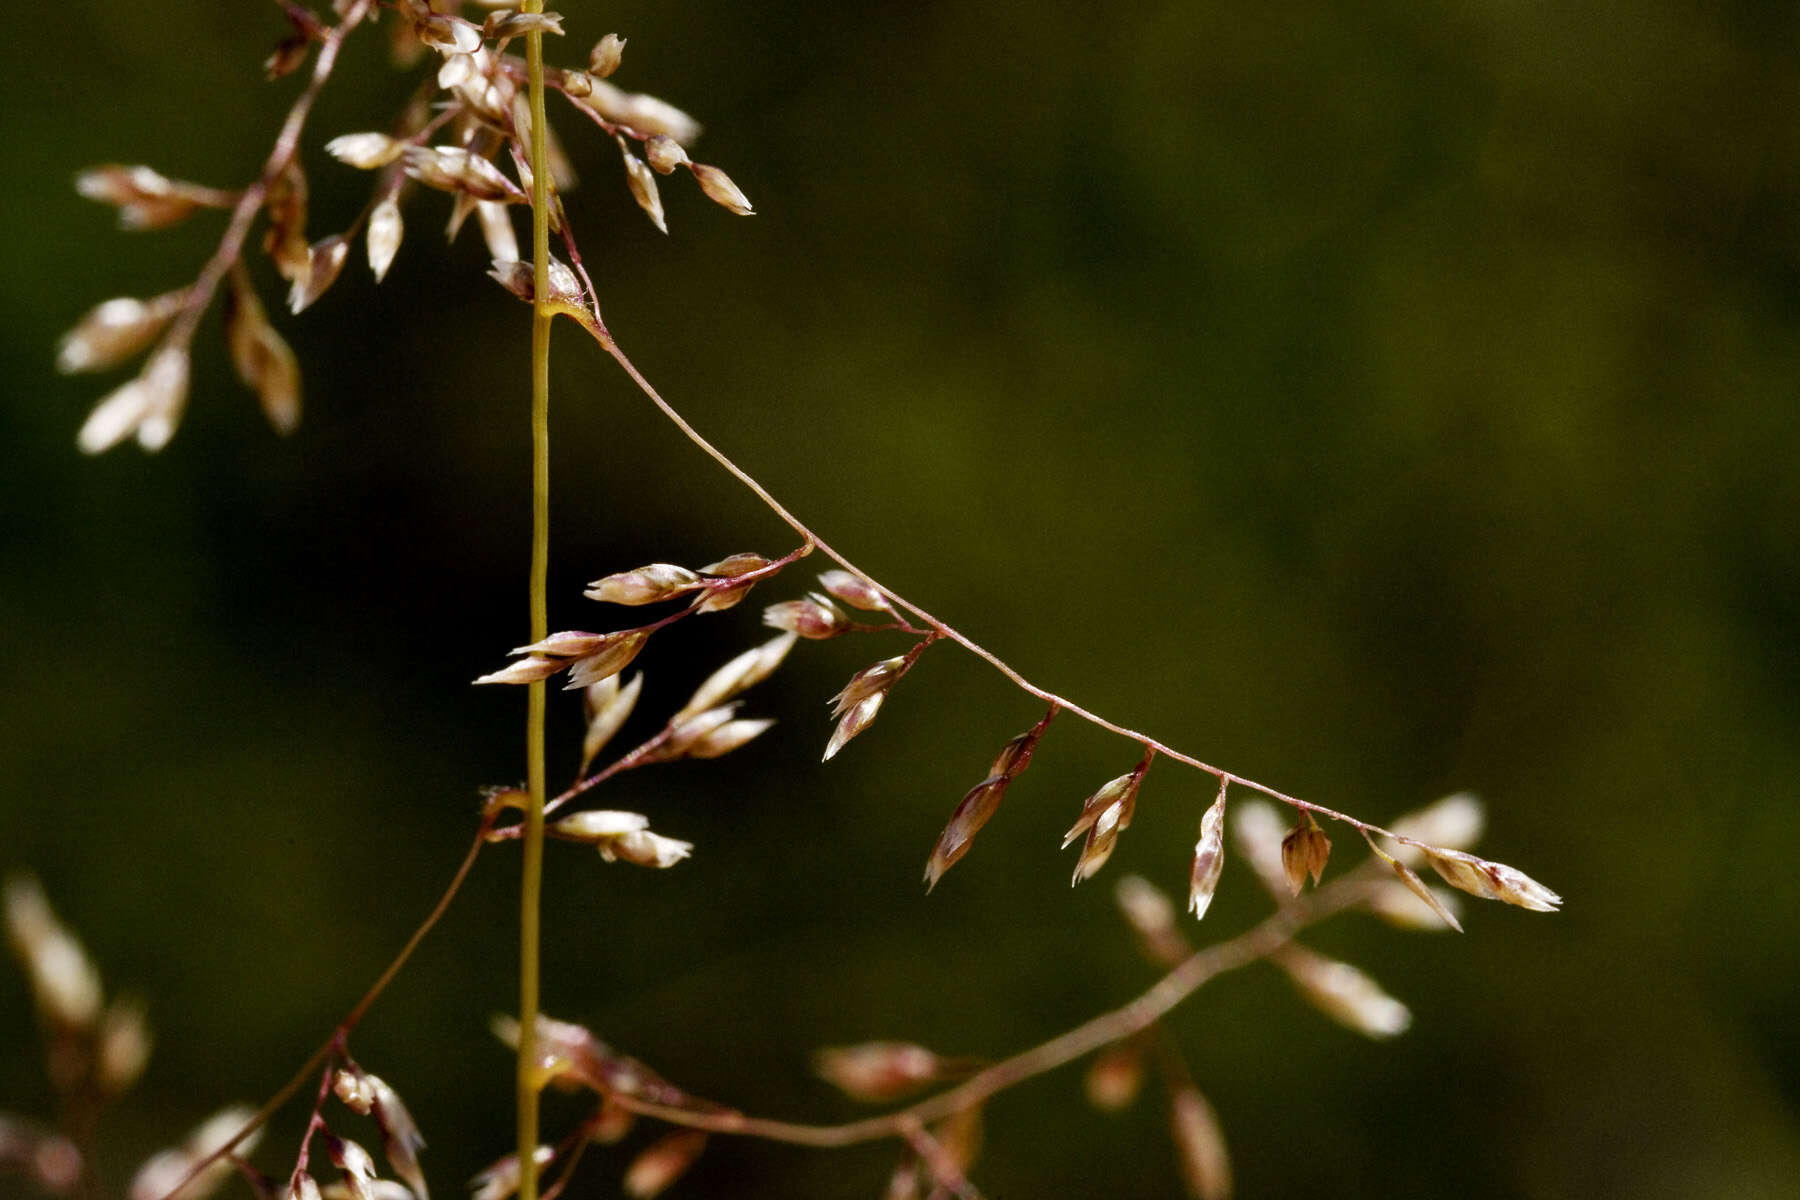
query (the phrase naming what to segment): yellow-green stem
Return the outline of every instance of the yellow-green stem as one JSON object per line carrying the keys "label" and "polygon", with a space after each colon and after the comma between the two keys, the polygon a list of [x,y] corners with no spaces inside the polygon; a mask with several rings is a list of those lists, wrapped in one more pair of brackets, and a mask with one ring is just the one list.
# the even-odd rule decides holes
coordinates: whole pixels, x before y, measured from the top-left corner
{"label": "yellow-green stem", "polygon": [[[517,1065],[517,1151],[520,1169],[518,1200],[537,1200],[538,1082],[535,1066],[535,1029],[539,1008],[539,957],[544,815],[546,797],[545,740],[546,683],[540,680],[529,686],[527,742],[527,784],[529,796],[526,812],[520,904],[520,1029]],[[526,36],[531,119],[532,211],[535,298],[532,343],[532,401],[531,405],[533,520],[530,598],[532,643],[548,635],[547,601],[549,476],[548,463],[549,337],[552,314],[548,306],[549,202],[545,140],[546,114],[541,33]],[[525,12],[542,12],[542,0],[524,0]]]}

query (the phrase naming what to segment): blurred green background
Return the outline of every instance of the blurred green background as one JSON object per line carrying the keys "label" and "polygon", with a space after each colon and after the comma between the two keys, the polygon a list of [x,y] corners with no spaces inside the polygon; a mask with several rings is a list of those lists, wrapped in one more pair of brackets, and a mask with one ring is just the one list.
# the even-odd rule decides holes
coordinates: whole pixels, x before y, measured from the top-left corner
{"label": "blurred green background", "polygon": [[[670,179],[666,239],[631,207],[611,145],[563,118],[585,186],[569,200],[617,335],[676,405],[836,545],[1045,684],[1231,769],[1377,821],[1459,788],[1490,803],[1486,849],[1564,893],[1562,916],[1475,906],[1459,939],[1342,920],[1313,941],[1362,965],[1414,1008],[1414,1031],[1381,1045],[1328,1025],[1264,967],[1209,986],[1171,1024],[1231,1143],[1242,1196],[1779,1197],[1800,1177],[1800,815],[1800,416],[1800,10],[1787,3],[884,4],[566,2],[568,63],[610,29],[631,39],[619,82],[682,104],[709,126],[695,156],[726,168],[760,210],[739,220]],[[70,2],[14,41],[0,85],[10,169],[0,176],[0,444],[0,866],[33,868],[115,985],[147,997],[159,1045],[146,1080],[110,1121],[110,1180],[223,1102],[265,1096],[329,1029],[432,902],[472,829],[478,787],[521,776],[521,693],[467,686],[525,632],[527,311],[486,280],[474,230],[443,253],[441,197],[419,196],[391,279],[377,290],[359,260],[313,310],[289,319],[265,262],[253,267],[306,372],[307,419],[291,439],[269,433],[227,367],[215,314],[202,331],[189,417],[166,453],[79,457],[73,432],[115,379],[54,375],[54,338],[96,301],[181,286],[215,244],[216,219],[130,236],[69,186],[76,169],[115,160],[227,187],[255,172],[298,82],[263,83],[258,64],[283,28],[274,4]],[[1135,824],[1101,879],[1071,893],[1057,842],[1087,792],[1134,761],[1129,746],[1061,721],[970,855],[928,899],[918,873],[955,801],[1039,708],[964,657],[934,649],[842,758],[821,768],[827,696],[897,641],[804,644],[748,707],[782,724],[735,757],[641,772],[606,795],[699,847],[677,871],[646,873],[552,847],[546,1003],[699,1093],[774,1115],[827,1119],[854,1111],[806,1073],[812,1046],[898,1036],[954,1053],[1006,1054],[1125,1000],[1154,978],[1121,934],[1110,885],[1128,871],[1180,890],[1207,781],[1164,765],[1151,773]],[[552,627],[611,628],[579,589],[610,570],[790,548],[787,531],[663,423],[600,354],[567,331],[557,341]],[[431,1143],[426,1168],[442,1196],[509,1146],[509,1062],[485,1025],[513,1002],[515,854],[498,849],[352,1046],[406,1096]],[[989,1197],[1174,1195],[1179,1182],[1154,1090],[1123,1117],[1090,1112],[1071,1069],[997,1099],[975,1177]],[[826,1154],[718,1141],[673,1196],[876,1196],[891,1148]],[[369,183],[318,150],[331,134],[381,126],[409,89],[369,36],[353,42],[307,136],[316,237],[343,227]],[[761,636],[753,603],[646,651],[645,732],[715,663]],[[0,1109],[47,1105],[22,977],[0,971]],[[1206,934],[1242,929],[1267,908],[1248,870],[1229,864]],[[593,1152],[578,1194],[611,1195],[628,1150]],[[560,697],[554,776],[573,767],[579,718]],[[292,1162],[293,1113],[258,1161]]]}

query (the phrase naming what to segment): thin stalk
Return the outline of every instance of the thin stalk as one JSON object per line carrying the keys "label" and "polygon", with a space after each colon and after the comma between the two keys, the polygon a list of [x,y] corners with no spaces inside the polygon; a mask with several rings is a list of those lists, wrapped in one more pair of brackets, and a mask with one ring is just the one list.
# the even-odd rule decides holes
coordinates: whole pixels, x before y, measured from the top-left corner
{"label": "thin stalk", "polygon": [[[546,683],[540,680],[529,685],[527,736],[527,799],[520,899],[519,1041],[517,1063],[517,1161],[520,1167],[518,1200],[537,1200],[538,1082],[535,1066],[535,1031],[539,1013],[540,927],[546,787],[545,746]],[[549,336],[553,313],[549,306],[549,174],[546,149],[546,118],[542,34],[527,34],[528,89],[531,116],[532,216],[535,297],[532,336],[532,397],[531,408],[533,519],[530,595],[531,641],[540,641],[548,635],[547,603],[549,480]],[[542,12],[542,0],[525,0],[523,11]]]}

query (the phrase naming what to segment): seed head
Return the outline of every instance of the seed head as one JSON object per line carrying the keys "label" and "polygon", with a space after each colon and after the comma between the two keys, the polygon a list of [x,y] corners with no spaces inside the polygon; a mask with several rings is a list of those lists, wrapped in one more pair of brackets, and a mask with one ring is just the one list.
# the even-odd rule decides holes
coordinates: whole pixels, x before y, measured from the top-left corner
{"label": "seed head", "polygon": [[780,665],[797,641],[796,634],[784,633],[759,646],[740,653],[713,673],[699,686],[678,715],[687,716],[712,708],[737,695],[765,679]]}
{"label": "seed head", "polygon": [[1203,816],[1190,871],[1190,887],[1188,907],[1197,919],[1203,919],[1210,904],[1222,871],[1224,858],[1223,827],[1226,808],[1226,786],[1222,783],[1217,798]]}
{"label": "seed head", "polygon": [[76,190],[84,197],[117,207],[120,228],[134,231],[160,229],[181,221],[201,207],[228,207],[236,196],[185,182],[168,179],[147,166],[106,165],[83,171],[76,176]]}
{"label": "seed head", "polygon": [[644,147],[646,157],[651,167],[662,175],[669,175],[679,166],[688,162],[688,156],[679,143],[667,135],[657,134],[647,139]]}
{"label": "seed head", "polygon": [[609,78],[619,67],[627,40],[614,33],[608,33],[592,49],[590,55],[589,70],[593,77],[599,79]]}
{"label": "seed head", "polygon": [[1192,951],[1192,947],[1178,929],[1175,905],[1167,894],[1139,876],[1128,875],[1121,878],[1115,886],[1115,899],[1147,957],[1160,964],[1171,966],[1187,957]]}
{"label": "seed head", "polygon": [[469,54],[480,48],[482,36],[481,28],[461,18],[414,10],[410,14],[413,21],[413,30],[419,41],[443,54]]}
{"label": "seed head", "polygon": [[173,435],[185,405],[189,376],[189,356],[186,347],[167,343],[154,353],[138,376],[103,398],[86,420],[77,436],[78,447],[88,455],[103,452],[133,434],[143,449],[153,452],[161,449]]}
{"label": "seed head", "polygon": [[225,303],[226,338],[235,370],[240,380],[255,392],[265,417],[279,434],[291,433],[299,424],[301,400],[299,367],[292,350],[268,320],[265,311],[243,271],[233,271]]}
{"label": "seed head", "polygon": [[739,215],[754,215],[754,210],[748,199],[724,172],[716,167],[700,163],[689,163],[689,168],[706,196],[718,204]]}
{"label": "seed head", "polygon": [[527,203],[527,194],[511,181],[488,159],[461,147],[445,146],[409,146],[403,153],[406,173],[419,182],[440,190],[467,195],[474,199]]}
{"label": "seed head", "polygon": [[634,570],[607,576],[590,584],[584,595],[591,600],[624,605],[641,605],[670,599],[702,587],[701,575],[686,568],[666,563],[655,563]]}
{"label": "seed head", "polygon": [[846,570],[833,569],[822,573],[819,578],[822,585],[829,594],[853,607],[867,611],[891,611],[891,606],[885,594],[867,580]]}
{"label": "seed head", "polygon": [[926,1047],[900,1041],[873,1041],[855,1045],[822,1048],[813,1055],[813,1069],[822,1078],[854,1099],[871,1103],[884,1103],[902,1098],[943,1077],[946,1072],[946,1062]]}
{"label": "seed head", "polygon": [[340,234],[322,239],[309,248],[306,268],[293,279],[288,299],[289,310],[297,315],[317,300],[336,280],[347,257],[349,246],[345,236]]}
{"label": "seed head", "polygon": [[324,149],[335,158],[355,168],[370,170],[385,166],[399,158],[406,147],[406,142],[378,132],[358,132],[339,136],[326,143]]}
{"label": "seed head", "polygon": [[629,190],[638,205],[660,232],[668,233],[663,207],[658,190],[655,172],[632,152],[624,137],[616,137],[623,160]]}
{"label": "seed head", "polygon": [[1004,776],[995,776],[984,780],[969,791],[959,803],[931,853],[924,872],[929,891],[933,889],[946,871],[966,854],[974,837],[997,810],[1008,781]]}
{"label": "seed head", "polygon": [[1121,1111],[1132,1103],[1140,1091],[1144,1073],[1145,1043],[1141,1038],[1132,1037],[1115,1042],[1097,1054],[1084,1078],[1084,1089],[1090,1103],[1099,1110],[1109,1112]]}
{"label": "seed head", "polygon": [[4,912],[7,940],[29,976],[36,1008],[45,1022],[58,1030],[91,1031],[100,1015],[102,996],[100,976],[77,938],[59,921],[34,877],[18,873],[8,878],[4,886]]}
{"label": "seed head", "polygon": [[1322,831],[1310,812],[1303,811],[1293,827],[1281,841],[1281,857],[1283,870],[1290,893],[1297,896],[1309,874],[1316,888],[1329,857],[1331,842]]}
{"label": "seed head", "polygon": [[482,36],[488,39],[511,39],[535,33],[559,36],[563,34],[561,14],[548,12],[532,13],[502,10],[489,15],[481,28]]}
{"label": "seed head", "polygon": [[1511,866],[1478,858],[1464,852],[1426,848],[1425,854],[1433,869],[1451,886],[1485,899],[1495,899],[1534,911],[1553,912],[1560,907],[1562,900],[1556,893]]}
{"label": "seed head", "polygon": [[637,1200],[647,1200],[661,1193],[687,1171],[705,1148],[708,1135],[703,1131],[687,1129],[666,1134],[640,1153],[627,1169],[622,1182],[626,1194]]}
{"label": "seed head", "polygon": [[[210,1157],[248,1125],[256,1116],[251,1109],[234,1106],[218,1111],[192,1130],[181,1145],[155,1154],[141,1165],[127,1188],[128,1200],[162,1200],[171,1193],[200,1161]],[[229,1158],[220,1157],[207,1165],[181,1192],[182,1197],[203,1197],[218,1189],[236,1170]],[[259,1126],[244,1136],[234,1147],[234,1155],[244,1159],[254,1150],[263,1135]]]}
{"label": "seed head", "polygon": [[89,311],[60,339],[56,364],[62,373],[74,373],[104,370],[120,364],[148,348],[187,301],[188,292],[183,289],[162,294],[149,300],[118,298],[104,302]]}
{"label": "seed head", "polygon": [[1275,960],[1289,976],[1301,994],[1319,1010],[1346,1027],[1377,1040],[1393,1037],[1405,1031],[1411,1024],[1411,1013],[1404,1004],[1383,991],[1373,979],[1351,964],[1333,960],[1291,944],[1275,955]]}
{"label": "seed head", "polygon": [[370,213],[366,235],[366,247],[368,262],[377,283],[383,280],[396,255],[404,234],[404,226],[396,193],[388,193]]}
{"label": "seed head", "polygon": [[1231,1169],[1225,1141],[1214,1110],[1198,1090],[1190,1084],[1182,1084],[1170,1096],[1171,1131],[1189,1193],[1196,1200],[1228,1200],[1232,1190]]}
{"label": "seed head", "polygon": [[850,620],[826,597],[812,592],[806,599],[786,601],[769,606],[765,611],[763,623],[767,626],[792,632],[801,637],[815,640],[835,637],[849,630]]}
{"label": "seed head", "polygon": [[584,712],[587,721],[582,756],[578,774],[585,775],[594,758],[621,728],[633,709],[640,693],[644,677],[640,671],[628,684],[621,686],[619,674],[612,674],[584,689]]}

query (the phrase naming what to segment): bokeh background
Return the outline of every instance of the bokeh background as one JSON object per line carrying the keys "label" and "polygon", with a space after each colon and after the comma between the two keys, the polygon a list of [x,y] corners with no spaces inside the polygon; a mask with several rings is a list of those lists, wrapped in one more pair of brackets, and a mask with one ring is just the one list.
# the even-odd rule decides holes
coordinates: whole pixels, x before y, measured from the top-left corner
{"label": "bokeh background", "polygon": [[[1460,939],[1343,920],[1314,942],[1365,967],[1415,1010],[1414,1030],[1380,1045],[1327,1024],[1266,967],[1218,981],[1180,1011],[1171,1028],[1226,1128],[1243,1196],[1777,1197],[1800,1178],[1800,815],[1800,14],[1784,2],[1153,4],[567,3],[568,62],[609,29],[631,39],[619,81],[685,105],[709,126],[695,156],[727,168],[760,209],[739,220],[670,179],[666,238],[631,207],[612,146],[563,119],[585,186],[569,199],[617,334],[674,403],[832,542],[1044,683],[1232,769],[1378,821],[1460,788],[1489,802],[1487,850],[1564,893],[1559,917],[1479,905]],[[466,843],[479,787],[521,776],[521,693],[467,686],[524,638],[527,311],[486,280],[474,230],[444,252],[441,198],[419,197],[396,268],[379,290],[358,261],[314,310],[287,318],[266,263],[254,268],[306,371],[307,419],[290,439],[270,434],[228,369],[214,316],[202,334],[188,420],[166,453],[79,457],[73,432],[114,379],[55,376],[54,337],[96,301],[182,285],[214,244],[216,220],[130,236],[69,186],[81,166],[132,161],[222,187],[250,177],[298,83],[261,81],[279,11],[240,0],[71,0],[17,32],[0,76],[0,363],[0,866],[33,869],[114,984],[146,997],[159,1043],[146,1080],[109,1123],[110,1180],[223,1102],[262,1097],[302,1059],[423,915]],[[781,725],[733,758],[639,773],[606,796],[699,847],[677,871],[645,873],[552,847],[546,1003],[701,1094],[777,1116],[851,1115],[805,1068],[813,1046],[899,1036],[955,1053],[1006,1054],[1125,1000],[1152,980],[1111,908],[1111,881],[1132,871],[1179,891],[1207,781],[1162,765],[1106,874],[1072,893],[1056,843],[1086,793],[1132,764],[1129,746],[1062,721],[968,858],[927,899],[919,869],[958,797],[1039,708],[968,659],[933,650],[841,759],[821,768],[827,696],[899,642],[805,644],[748,706]],[[579,589],[610,570],[790,547],[787,531],[663,423],[595,349],[558,335],[552,627],[610,627]],[[442,1195],[509,1146],[509,1061],[485,1025],[513,1003],[515,855],[498,850],[353,1045],[401,1089],[431,1141],[426,1167]],[[1180,1187],[1155,1089],[1122,1117],[1089,1111],[1071,1069],[994,1101],[976,1179],[990,1196],[1169,1196]],[[674,1196],[875,1196],[890,1148],[826,1154],[718,1141]],[[381,125],[409,89],[369,36],[353,43],[307,137],[316,237],[343,227],[369,180],[320,154],[326,136]],[[751,604],[646,651],[645,730],[713,665],[761,636]],[[21,976],[0,971],[0,1109],[47,1104]],[[1204,932],[1223,936],[1266,910],[1249,872],[1231,864]],[[613,1195],[627,1149],[592,1153],[578,1194]],[[571,769],[579,721],[564,697],[552,756]],[[279,1170],[293,1148],[293,1113],[258,1160]]]}

